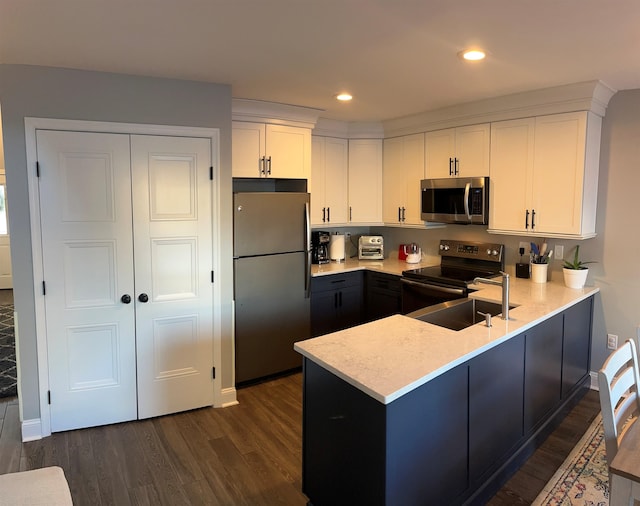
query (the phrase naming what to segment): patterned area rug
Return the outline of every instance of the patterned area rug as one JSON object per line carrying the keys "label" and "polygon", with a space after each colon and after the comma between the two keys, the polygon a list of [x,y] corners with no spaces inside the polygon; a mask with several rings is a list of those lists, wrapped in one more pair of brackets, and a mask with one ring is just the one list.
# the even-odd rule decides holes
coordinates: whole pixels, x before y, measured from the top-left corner
{"label": "patterned area rug", "polygon": [[0,305],[0,397],[8,397],[17,395],[17,382],[16,361],[15,342],[13,314],[15,306],[11,305]]}
{"label": "patterned area rug", "polygon": [[531,506],[608,506],[609,500],[608,469],[606,459],[604,436],[601,415],[599,414],[560,468],[537,497]]}

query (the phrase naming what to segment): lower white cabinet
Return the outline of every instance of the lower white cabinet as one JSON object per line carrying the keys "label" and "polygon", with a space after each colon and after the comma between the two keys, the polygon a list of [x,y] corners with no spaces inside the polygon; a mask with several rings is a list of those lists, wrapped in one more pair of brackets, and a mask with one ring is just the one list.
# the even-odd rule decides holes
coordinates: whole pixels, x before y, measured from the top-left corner
{"label": "lower white cabinet", "polygon": [[491,124],[490,209],[489,232],[519,235],[530,235],[579,239],[594,237],[598,179],[601,118],[590,112],[575,112],[499,122]]}

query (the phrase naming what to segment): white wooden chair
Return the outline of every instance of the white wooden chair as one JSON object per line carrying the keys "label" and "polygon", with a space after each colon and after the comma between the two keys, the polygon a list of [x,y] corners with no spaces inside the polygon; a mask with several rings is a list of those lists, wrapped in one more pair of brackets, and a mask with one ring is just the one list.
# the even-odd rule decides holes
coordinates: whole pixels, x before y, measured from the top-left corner
{"label": "white wooden chair", "polygon": [[612,463],[619,450],[620,443],[630,427],[636,425],[640,412],[640,396],[638,389],[640,382],[640,377],[636,347],[634,341],[630,339],[610,356],[598,373],[599,393],[606,447],[606,456],[609,469],[610,487],[611,493],[610,498],[612,506],[624,505],[629,506],[634,504],[634,500],[640,500],[640,484],[633,477],[625,476],[611,470]]}
{"label": "white wooden chair", "polygon": [[[610,465],[618,450],[619,443],[628,428],[640,414],[640,396],[638,392],[638,386],[640,382],[640,375],[638,363],[638,358],[634,341],[630,339],[607,358],[602,368],[598,373],[599,394],[605,438],[607,463]],[[631,417],[632,422],[628,423]]]}

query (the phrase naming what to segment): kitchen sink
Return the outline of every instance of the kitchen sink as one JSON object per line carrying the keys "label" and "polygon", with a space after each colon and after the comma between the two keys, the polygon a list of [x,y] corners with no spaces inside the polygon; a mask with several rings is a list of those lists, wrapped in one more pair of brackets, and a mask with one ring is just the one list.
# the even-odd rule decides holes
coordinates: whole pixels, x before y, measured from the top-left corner
{"label": "kitchen sink", "polygon": [[[489,313],[492,317],[496,317],[502,313],[502,305],[498,303],[474,299],[457,299],[430,306],[405,315],[413,318],[436,325],[457,331],[461,330],[477,323],[485,321],[485,317],[477,313]],[[517,306],[509,305],[510,309]]]}

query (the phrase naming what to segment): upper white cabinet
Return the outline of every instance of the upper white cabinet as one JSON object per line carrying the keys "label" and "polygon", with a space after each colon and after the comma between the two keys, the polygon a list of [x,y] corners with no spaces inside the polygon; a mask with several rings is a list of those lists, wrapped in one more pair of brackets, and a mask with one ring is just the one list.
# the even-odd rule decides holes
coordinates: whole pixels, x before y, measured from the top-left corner
{"label": "upper white cabinet", "polygon": [[382,139],[352,139],[349,142],[348,185],[349,222],[353,224],[378,224],[382,222],[382,172],[383,168],[382,153]]}
{"label": "upper white cabinet", "polygon": [[491,127],[490,214],[489,232],[498,233],[581,239],[595,236],[601,117],[589,112],[575,112],[493,123]]}
{"label": "upper white cabinet", "polygon": [[344,139],[316,136],[312,136],[312,164],[310,185],[311,199],[311,225],[327,224],[346,224],[348,220],[347,190],[348,186],[348,141]]}
{"label": "upper white cabinet", "polygon": [[427,132],[425,136],[426,177],[431,178],[462,177],[477,177],[489,175],[490,145],[490,124],[486,123],[442,130]]}
{"label": "upper white cabinet", "polygon": [[424,225],[420,215],[420,180],[424,178],[425,170],[425,162],[424,149],[425,145],[424,134],[414,134],[384,140],[383,161],[383,219],[385,224],[416,225]]}
{"label": "upper white cabinet", "polygon": [[245,177],[249,178],[264,177],[309,179],[311,164],[311,129],[291,126],[240,121],[233,121],[232,126],[232,177]]}

